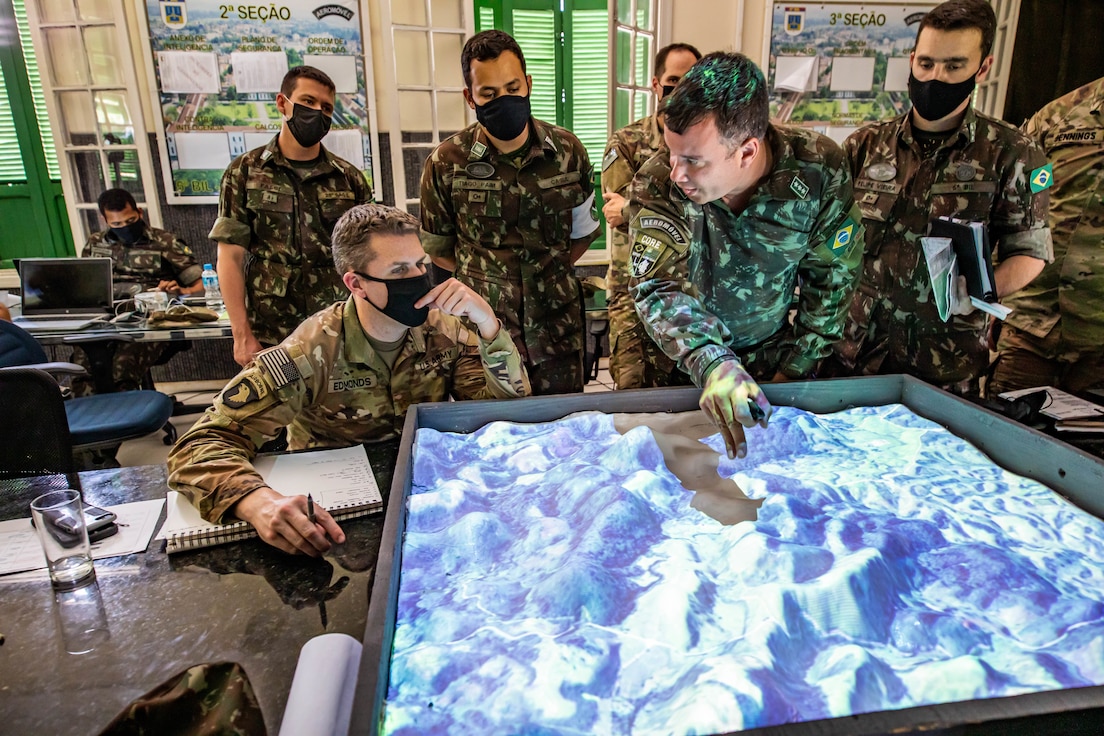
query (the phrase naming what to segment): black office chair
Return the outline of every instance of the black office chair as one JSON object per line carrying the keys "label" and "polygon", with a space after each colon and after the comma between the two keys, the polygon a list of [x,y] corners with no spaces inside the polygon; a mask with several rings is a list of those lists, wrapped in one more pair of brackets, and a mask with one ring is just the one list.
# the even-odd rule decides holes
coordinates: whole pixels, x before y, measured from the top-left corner
{"label": "black office chair", "polygon": [[[85,373],[83,367],[69,363],[49,363],[43,350],[30,334],[10,322],[0,321],[0,396],[4,410],[4,420],[0,425],[0,477],[14,478],[51,472],[68,473],[74,468],[73,454],[118,447],[124,441],[144,436],[160,429],[167,423],[172,412],[172,400],[167,396],[157,391],[129,391],[63,400],[61,390],[52,375],[79,375]],[[52,386],[52,391],[43,392],[44,379]],[[60,454],[69,457],[69,464],[59,461]],[[48,442],[39,437],[39,433],[50,438]]]}

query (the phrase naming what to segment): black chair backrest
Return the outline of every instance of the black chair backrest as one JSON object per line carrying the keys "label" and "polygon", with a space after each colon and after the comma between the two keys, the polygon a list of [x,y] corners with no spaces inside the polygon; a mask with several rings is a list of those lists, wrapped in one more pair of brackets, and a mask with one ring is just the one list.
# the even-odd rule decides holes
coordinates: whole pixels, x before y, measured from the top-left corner
{"label": "black chair backrest", "polygon": [[0,367],[20,366],[47,362],[49,360],[44,350],[32,335],[13,323],[0,319]]}
{"label": "black chair backrest", "polygon": [[0,425],[0,479],[20,478],[54,473],[75,474],[76,470],[66,412],[58,384],[46,372],[28,368],[7,368],[0,371],[0,405],[3,409]]}

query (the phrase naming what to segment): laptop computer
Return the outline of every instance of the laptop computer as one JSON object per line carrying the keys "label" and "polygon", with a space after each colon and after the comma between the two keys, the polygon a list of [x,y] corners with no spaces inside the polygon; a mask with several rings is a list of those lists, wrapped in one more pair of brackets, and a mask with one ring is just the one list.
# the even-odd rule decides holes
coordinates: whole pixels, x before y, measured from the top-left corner
{"label": "laptop computer", "polygon": [[22,316],[13,321],[28,332],[62,331],[82,329],[113,314],[113,295],[112,262],[110,258],[22,258],[18,264],[21,282]]}

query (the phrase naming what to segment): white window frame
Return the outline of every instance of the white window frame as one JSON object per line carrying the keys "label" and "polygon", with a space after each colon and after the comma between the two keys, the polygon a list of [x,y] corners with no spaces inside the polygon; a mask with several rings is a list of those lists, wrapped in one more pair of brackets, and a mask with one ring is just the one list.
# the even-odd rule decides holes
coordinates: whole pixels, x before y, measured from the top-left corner
{"label": "white window frame", "polygon": [[[136,68],[130,45],[123,0],[102,0],[111,5],[112,20],[81,20],[78,16],[79,10],[74,0],[74,19],[58,22],[46,22],[41,19],[37,0],[26,0],[27,17],[41,74],[42,87],[58,156],[63,191],[76,251],[80,253],[89,235],[85,214],[90,211],[98,213],[98,203],[80,201],[76,175],[71,166],[70,153],[98,152],[102,173],[110,170],[107,158],[108,151],[135,150],[145,201],[139,203],[146,213],[151,226],[161,227],[162,221],[155,174],[136,76]],[[125,86],[101,85],[55,86],[54,81],[53,58],[47,46],[44,31],[53,28],[83,28],[96,26],[114,28],[117,65]],[[126,95],[134,138],[134,145],[105,146],[98,140],[96,144],[76,146],[66,142],[66,128],[57,95],[66,92],[85,92],[90,93],[108,91]]]}
{"label": "white window frame", "polygon": [[[424,2],[426,25],[397,24],[392,21],[391,0],[379,0],[384,51],[384,56],[388,61],[383,72],[385,88],[396,90],[384,131],[388,133],[395,207],[409,211],[411,205],[420,203],[420,192],[408,193],[406,185],[407,172],[403,155],[404,149],[427,149],[431,151],[441,142],[438,111],[438,93],[463,93],[464,86],[436,86],[438,61],[435,57],[433,34],[459,34],[465,43],[475,32],[474,8],[471,0],[461,0],[460,5],[462,27],[434,26],[432,0],[397,0],[409,3]],[[396,56],[395,32],[417,32],[426,34],[427,41],[429,84],[423,85],[398,84],[398,60]],[[431,141],[404,144],[399,102],[400,92],[429,92],[431,109]],[[465,122],[467,126],[474,122],[474,113],[469,109],[465,109]],[[460,59],[440,60],[447,64],[460,64]],[[383,197],[377,194],[377,199],[382,201]]]}
{"label": "white window frame", "polygon": [[994,59],[993,66],[985,80],[978,83],[975,99],[975,108],[986,114],[999,119],[1003,118],[1014,45],[1017,31],[1021,0],[990,0],[997,17],[997,25],[992,52]]}

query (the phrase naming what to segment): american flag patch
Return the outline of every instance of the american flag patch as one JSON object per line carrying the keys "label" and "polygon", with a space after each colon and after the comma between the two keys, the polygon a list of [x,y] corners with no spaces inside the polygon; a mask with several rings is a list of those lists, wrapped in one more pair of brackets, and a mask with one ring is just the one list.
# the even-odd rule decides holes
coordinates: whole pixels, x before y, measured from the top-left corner
{"label": "american flag patch", "polygon": [[274,347],[257,354],[257,360],[269,373],[273,381],[274,388],[278,389],[300,380],[301,374],[293,359],[285,348],[279,347]]}

